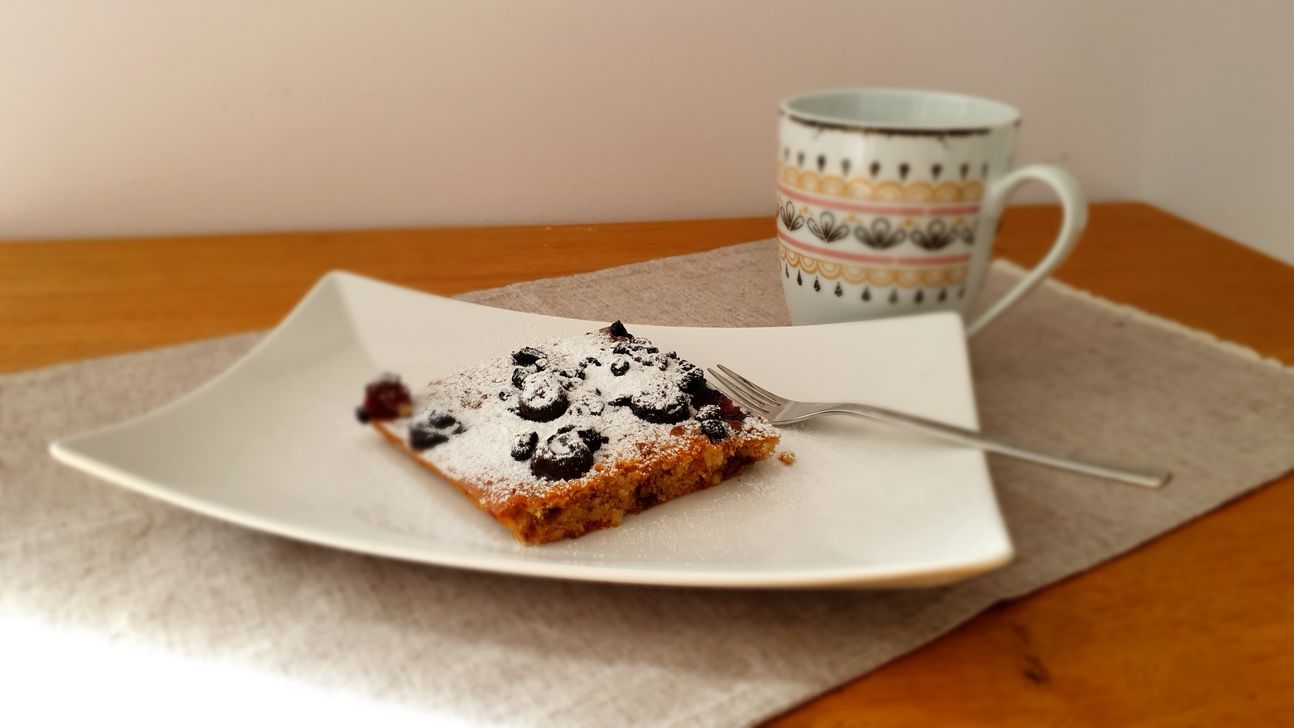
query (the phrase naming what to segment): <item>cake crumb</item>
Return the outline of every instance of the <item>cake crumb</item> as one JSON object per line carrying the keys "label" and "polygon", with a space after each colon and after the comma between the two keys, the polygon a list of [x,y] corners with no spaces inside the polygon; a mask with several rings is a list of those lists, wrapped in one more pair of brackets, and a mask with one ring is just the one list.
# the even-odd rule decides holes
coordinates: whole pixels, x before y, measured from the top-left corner
{"label": "cake crumb", "polygon": [[796,457],[793,451],[783,451],[777,455],[777,459],[785,465],[790,466],[795,462]]}

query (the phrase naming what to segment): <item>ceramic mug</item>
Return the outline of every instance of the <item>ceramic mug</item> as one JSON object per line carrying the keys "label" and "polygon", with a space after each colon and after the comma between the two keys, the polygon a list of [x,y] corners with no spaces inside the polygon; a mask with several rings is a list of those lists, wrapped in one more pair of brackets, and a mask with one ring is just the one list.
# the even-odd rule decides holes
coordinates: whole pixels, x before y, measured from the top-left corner
{"label": "ceramic mug", "polygon": [[1070,253],[1086,223],[1086,201],[1078,182],[1063,169],[1047,164],[1011,169],[1020,113],[1002,102],[954,94],[912,90],[858,89],[815,92],[790,97],[781,104],[777,224],[782,282],[794,325],[889,317],[941,310],[959,311],[965,317],[984,280],[1002,209],[1013,188],[1033,179],[1051,186],[1063,205],[1063,220],[1057,239],[1043,261],[1004,296],[966,326],[968,336],[980,330],[1047,277]]}

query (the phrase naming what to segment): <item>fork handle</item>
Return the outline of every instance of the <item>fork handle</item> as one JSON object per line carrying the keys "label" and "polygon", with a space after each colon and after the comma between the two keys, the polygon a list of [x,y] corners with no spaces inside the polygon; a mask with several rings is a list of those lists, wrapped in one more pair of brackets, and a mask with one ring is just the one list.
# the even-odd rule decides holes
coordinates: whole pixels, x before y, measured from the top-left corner
{"label": "fork handle", "polygon": [[1172,474],[1167,471],[1134,467],[1110,462],[1098,462],[1080,459],[1065,453],[1047,452],[975,431],[878,407],[853,403],[831,404],[822,411],[852,415],[922,433],[946,440],[1019,459],[1096,477],[1110,479],[1148,488],[1160,488],[1170,480]]}

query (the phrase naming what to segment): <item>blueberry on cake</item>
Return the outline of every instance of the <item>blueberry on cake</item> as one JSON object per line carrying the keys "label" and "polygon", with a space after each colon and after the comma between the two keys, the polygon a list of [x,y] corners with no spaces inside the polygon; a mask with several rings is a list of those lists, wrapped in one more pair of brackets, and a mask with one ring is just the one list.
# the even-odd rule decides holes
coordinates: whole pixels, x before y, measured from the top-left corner
{"label": "blueberry on cake", "polygon": [[415,401],[399,378],[389,374],[369,384],[357,416],[420,463],[445,478],[527,544],[547,543],[618,525],[624,516],[713,485],[772,453],[780,438],[766,421],[741,411],[728,397],[708,386],[701,368],[630,333],[620,322],[580,336],[537,343],[434,382]]}

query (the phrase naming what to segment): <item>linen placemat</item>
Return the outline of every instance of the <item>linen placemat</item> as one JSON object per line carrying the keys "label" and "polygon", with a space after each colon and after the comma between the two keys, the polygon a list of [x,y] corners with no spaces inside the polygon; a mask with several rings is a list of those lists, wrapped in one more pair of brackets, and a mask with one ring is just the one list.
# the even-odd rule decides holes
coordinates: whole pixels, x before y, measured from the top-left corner
{"label": "linen placemat", "polygon": [[[756,721],[850,680],[945,633],[995,602],[1019,596],[1107,560],[1294,468],[1294,376],[1279,364],[1160,319],[1048,282],[971,342],[981,423],[988,430],[1066,449],[1170,467],[1177,478],[1159,493],[1112,485],[1005,459],[991,458],[992,476],[1016,547],[1017,559],[1002,570],[949,587],[910,591],[719,591],[592,584],[481,574],[372,558],[289,541],[204,518],[121,490],[57,464],[45,452],[49,440],[141,414],[186,392],[232,364],[262,336],[256,333],[0,376],[0,614],[21,615],[54,625],[372,696],[418,710],[480,722],[571,725],[615,723],[726,725]],[[787,323],[772,240],[471,294],[462,298],[495,306],[598,320],[687,325],[767,325]],[[1018,269],[999,263],[990,274],[986,299],[1018,279]]]}

